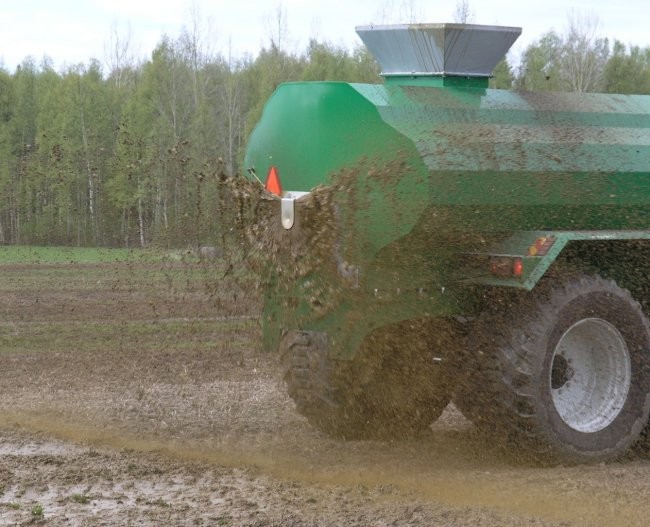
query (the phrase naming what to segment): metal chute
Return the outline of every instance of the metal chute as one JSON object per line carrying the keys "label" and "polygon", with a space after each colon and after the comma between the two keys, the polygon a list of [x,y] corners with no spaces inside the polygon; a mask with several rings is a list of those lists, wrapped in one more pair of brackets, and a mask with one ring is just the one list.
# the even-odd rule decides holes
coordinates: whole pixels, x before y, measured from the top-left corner
{"label": "metal chute", "polygon": [[403,25],[363,26],[356,28],[357,33],[380,64],[383,76],[450,76],[489,77],[497,64],[506,54],[521,32],[521,28],[513,27],[459,24],[409,24]]}

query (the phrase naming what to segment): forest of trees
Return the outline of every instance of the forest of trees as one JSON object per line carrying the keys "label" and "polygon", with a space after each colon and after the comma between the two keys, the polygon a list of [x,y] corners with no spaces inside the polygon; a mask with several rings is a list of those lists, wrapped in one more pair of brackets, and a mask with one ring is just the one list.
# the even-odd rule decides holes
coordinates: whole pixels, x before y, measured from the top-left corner
{"label": "forest of trees", "polygon": [[[198,209],[210,215],[218,189],[211,178],[219,161],[230,175],[239,174],[246,138],[259,117],[265,101],[280,82],[300,80],[342,80],[360,82],[380,82],[377,65],[364,48],[349,50],[313,39],[302,53],[288,52],[277,37],[254,58],[234,59],[226,54],[205,51],[210,47],[194,32],[185,29],[177,38],[163,37],[147,61],[137,62],[130,57],[127,43],[115,38],[106,67],[94,60],[56,72],[48,60],[37,63],[28,57],[14,72],[0,68],[0,244],[24,244],[98,246],[150,246],[183,247],[193,242],[207,243],[211,240],[188,240],[188,226],[195,223]],[[650,51],[593,36],[590,25],[576,23],[564,34],[548,32],[526,49],[516,67],[504,61],[497,67],[492,86],[507,89],[650,93]]]}

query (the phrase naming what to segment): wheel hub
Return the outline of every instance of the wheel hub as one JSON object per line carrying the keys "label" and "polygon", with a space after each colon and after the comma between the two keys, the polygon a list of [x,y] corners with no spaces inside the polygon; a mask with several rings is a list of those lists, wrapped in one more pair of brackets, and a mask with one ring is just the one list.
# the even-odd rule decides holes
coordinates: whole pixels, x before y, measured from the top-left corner
{"label": "wheel hub", "polygon": [[566,385],[575,375],[575,371],[569,364],[566,358],[562,355],[555,355],[552,366],[551,379],[551,383],[552,389],[559,389]]}
{"label": "wheel hub", "polygon": [[551,395],[555,409],[565,424],[577,431],[585,433],[594,433],[606,428],[619,414],[625,404],[631,383],[631,363],[630,354],[625,341],[621,334],[611,323],[599,318],[587,318],[579,321],[565,331],[555,347],[549,378]]}

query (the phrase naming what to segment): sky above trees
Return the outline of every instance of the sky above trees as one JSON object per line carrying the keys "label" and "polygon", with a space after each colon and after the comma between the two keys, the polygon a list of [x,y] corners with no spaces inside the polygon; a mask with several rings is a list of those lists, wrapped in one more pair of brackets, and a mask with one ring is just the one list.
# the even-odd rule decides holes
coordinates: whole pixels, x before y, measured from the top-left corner
{"label": "sky above trees", "polygon": [[[198,20],[202,32],[209,35],[211,44],[222,52],[240,57],[248,53],[254,57],[277,29],[278,11],[283,13],[283,31],[288,49],[295,51],[304,49],[311,38],[351,47],[359,44],[353,27],[373,23],[428,22],[451,22],[457,2],[433,2],[421,0],[309,0],[254,0],[243,2],[220,0],[169,0],[162,2],[151,0],[68,0],[64,2],[52,2],[48,0],[25,0],[21,2],[2,2],[0,9],[0,63],[11,72],[26,56],[32,56],[38,63],[45,55],[51,58],[55,68],[88,62],[92,57],[103,63],[114,32],[124,38],[129,35],[134,53],[140,58],[148,58],[164,35],[175,36]],[[598,17],[601,36],[644,47],[650,44],[650,37],[644,15],[648,5],[643,0],[622,0],[618,2],[607,0],[547,0],[543,2],[516,2],[509,0],[476,0],[468,2],[474,23],[520,26],[525,30],[512,51],[518,57],[528,45],[549,30],[564,31],[569,13],[594,14]]]}

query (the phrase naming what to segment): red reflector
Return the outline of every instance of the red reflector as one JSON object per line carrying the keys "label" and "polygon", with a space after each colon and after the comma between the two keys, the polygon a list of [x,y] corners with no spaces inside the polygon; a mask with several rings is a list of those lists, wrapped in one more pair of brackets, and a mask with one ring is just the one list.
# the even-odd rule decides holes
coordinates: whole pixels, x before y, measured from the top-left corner
{"label": "red reflector", "polygon": [[265,185],[266,190],[278,196],[282,196],[282,189],[279,177],[278,172],[275,166],[271,166],[268,173]]}
{"label": "red reflector", "polygon": [[507,277],[521,277],[523,274],[523,260],[520,258],[506,257],[500,256],[490,257],[489,267],[491,273],[497,276],[506,278]]}

